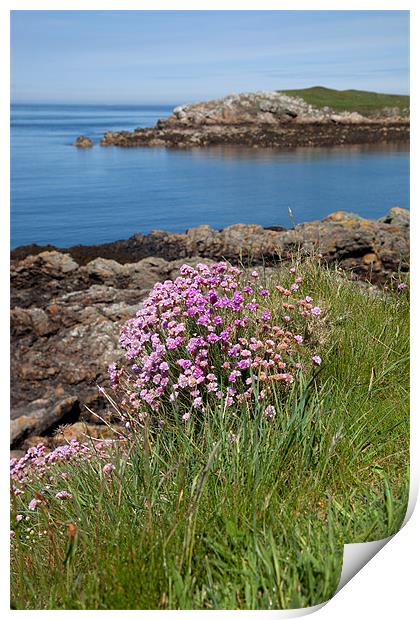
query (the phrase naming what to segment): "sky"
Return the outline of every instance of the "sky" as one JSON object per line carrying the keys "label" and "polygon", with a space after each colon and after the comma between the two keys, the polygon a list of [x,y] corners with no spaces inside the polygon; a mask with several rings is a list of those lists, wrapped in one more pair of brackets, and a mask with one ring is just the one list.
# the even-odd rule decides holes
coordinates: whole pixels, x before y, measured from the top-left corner
{"label": "sky", "polygon": [[278,90],[319,85],[340,89],[351,88],[401,94],[409,94],[409,11],[12,11],[11,16],[11,85],[13,102],[78,103],[177,104],[220,97],[232,93],[260,90]]}

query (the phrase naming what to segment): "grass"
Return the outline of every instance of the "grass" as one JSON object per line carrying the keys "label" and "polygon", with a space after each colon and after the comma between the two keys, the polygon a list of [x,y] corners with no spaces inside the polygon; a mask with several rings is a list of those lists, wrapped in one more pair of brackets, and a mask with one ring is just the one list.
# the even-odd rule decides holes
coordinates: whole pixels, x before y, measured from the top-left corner
{"label": "grass", "polygon": [[331,89],[320,86],[316,86],[311,88],[279,91],[288,95],[301,97],[306,102],[318,108],[327,106],[337,111],[344,111],[364,113],[371,113],[382,109],[386,107],[396,107],[402,109],[409,109],[410,105],[410,97],[405,95],[399,95],[387,94],[356,90],[339,90]]}
{"label": "grass", "polygon": [[[268,421],[240,410],[237,417],[227,417],[223,410],[214,410],[200,429],[191,425],[188,432],[175,426],[154,436],[147,428],[128,449],[116,446],[111,456],[117,470],[106,480],[95,462],[63,467],[70,474],[67,485],[74,498],[65,502],[49,501],[34,513],[25,510],[28,498],[18,497],[12,512],[12,524],[17,510],[28,518],[17,525],[12,547],[12,608],[23,609],[280,609],[314,605],[331,598],[339,582],[344,543],[376,540],[397,532],[404,518],[408,496],[409,419],[408,414],[408,362],[409,347],[407,291],[372,295],[337,271],[310,264],[305,268],[305,287],[325,309],[322,355],[324,361],[318,373],[296,385],[274,420]],[[48,489],[39,485],[38,489],[48,498]],[[234,432],[238,440],[231,442],[228,432]]]}

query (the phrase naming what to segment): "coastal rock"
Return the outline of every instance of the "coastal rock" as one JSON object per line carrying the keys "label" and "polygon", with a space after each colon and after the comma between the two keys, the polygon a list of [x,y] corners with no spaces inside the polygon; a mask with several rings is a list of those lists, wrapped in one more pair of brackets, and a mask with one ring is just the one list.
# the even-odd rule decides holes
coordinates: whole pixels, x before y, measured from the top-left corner
{"label": "coastal rock", "polygon": [[[336,212],[321,220],[297,225],[294,229],[265,229],[261,226],[237,224],[219,231],[205,225],[180,233],[154,231],[147,235],[139,233],[127,240],[95,246],[77,246],[67,249],[34,247],[18,248],[11,254],[11,373],[12,379],[11,402],[11,446],[17,450],[32,437],[40,437],[49,444],[60,426],[83,422],[100,425],[92,410],[111,423],[115,422],[115,413],[97,387],[110,388],[107,372],[107,365],[122,358],[118,342],[120,329],[124,322],[135,314],[155,282],[178,277],[180,265],[226,259],[236,263],[263,264],[269,267],[280,259],[287,260],[297,249],[303,254],[322,254],[322,260],[328,263],[336,262],[358,277],[376,283],[385,283],[394,272],[409,269],[409,212],[395,207],[382,220],[366,220],[354,214]],[[108,427],[102,424],[105,434]]]}
{"label": "coastal rock", "polygon": [[75,141],[73,145],[78,148],[89,148],[93,147],[93,141],[89,138],[85,136],[81,135]]}
{"label": "coastal rock", "polygon": [[398,207],[392,207],[385,216],[379,219],[379,221],[385,223],[406,228],[409,228],[410,224],[410,215],[408,210]]}

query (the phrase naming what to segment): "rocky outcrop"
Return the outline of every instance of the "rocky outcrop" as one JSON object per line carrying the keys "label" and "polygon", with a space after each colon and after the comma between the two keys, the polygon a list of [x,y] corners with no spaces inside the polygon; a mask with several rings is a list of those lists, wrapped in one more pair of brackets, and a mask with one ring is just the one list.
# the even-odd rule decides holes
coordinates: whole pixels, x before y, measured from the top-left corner
{"label": "rocky outcrop", "polygon": [[93,141],[89,138],[85,136],[81,135],[75,141],[73,145],[76,147],[81,148],[91,148],[93,145]]}
{"label": "rocky outcrop", "polygon": [[343,121],[327,123],[292,123],[275,125],[251,124],[236,125],[180,126],[174,125],[143,129],[139,128],[132,131],[110,131],[105,133],[100,145],[104,147],[110,146],[127,147],[158,147],[187,148],[232,145],[248,147],[275,148],[283,149],[301,147],[370,144],[396,142],[408,142],[410,133],[409,124],[405,121],[392,122],[352,123]]}
{"label": "rocky outcrop", "polygon": [[100,421],[87,408],[112,422],[113,413],[106,400],[98,391],[98,386],[108,387],[107,366],[121,356],[118,340],[121,325],[134,314],[156,281],[176,277],[181,264],[205,259],[216,260],[224,258],[234,262],[269,265],[281,258],[286,259],[298,249],[304,253],[322,253],[325,262],[336,261],[357,276],[377,282],[384,282],[394,270],[408,270],[409,252],[409,213],[403,209],[394,208],[380,221],[365,220],[354,214],[336,212],[323,220],[298,225],[293,229],[265,229],[260,226],[238,224],[219,231],[203,225],[178,235],[156,230],[148,235],[138,234],[125,241],[95,246],[78,246],[67,249],[34,247],[18,248],[12,252],[11,273],[11,321],[12,339],[11,350],[12,400],[11,445],[16,448],[27,447],[40,436],[51,446],[54,434],[61,425],[71,425],[75,433],[82,429],[73,425],[82,421],[97,426]]}
{"label": "rocky outcrop", "polygon": [[298,97],[292,97],[277,91],[265,91],[228,96],[218,100],[178,106],[168,118],[159,120],[154,128],[138,128],[131,131],[107,131],[100,142],[101,146],[137,147],[142,146],[161,146],[185,148],[219,145],[239,145],[251,147],[292,148],[299,146],[324,146],[405,141],[409,140],[409,119],[398,108],[385,110],[382,114],[378,112],[368,117],[355,112],[336,112],[328,107],[316,108]]}
{"label": "rocky outcrop", "polygon": [[[250,93],[232,94],[217,100],[181,105],[175,108],[172,115],[164,121],[160,121],[159,126],[177,125],[182,124],[188,126],[219,125],[241,125],[250,123],[268,125],[274,125],[296,121],[300,123],[315,123],[336,122],[350,124],[371,122],[371,118],[355,112],[336,112],[330,107],[318,108],[306,102],[300,97],[288,95],[279,91],[259,91]],[[384,116],[396,120],[401,120],[401,112],[397,108],[393,111],[389,108]]]}

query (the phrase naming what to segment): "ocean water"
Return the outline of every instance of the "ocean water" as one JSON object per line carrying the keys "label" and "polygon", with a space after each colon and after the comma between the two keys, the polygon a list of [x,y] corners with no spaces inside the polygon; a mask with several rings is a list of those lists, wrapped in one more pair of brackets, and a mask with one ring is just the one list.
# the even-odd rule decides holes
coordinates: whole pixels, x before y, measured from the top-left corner
{"label": "ocean water", "polygon": [[61,247],[77,244],[92,244],[126,238],[135,233],[159,229],[178,232],[204,223],[218,229],[234,223],[254,223],[266,226],[291,226],[289,208],[296,223],[323,217],[335,210],[353,211],[365,217],[377,218],[394,206],[409,207],[409,154],[407,146],[396,145],[323,148],[302,148],[287,151],[225,147],[185,150],[158,148],[121,149],[117,147],[77,149],[70,145],[78,135],[83,134],[98,142],[105,131],[150,126],[170,113],[172,106],[29,105],[18,104],[11,107],[11,246],[34,243],[51,243]]}

